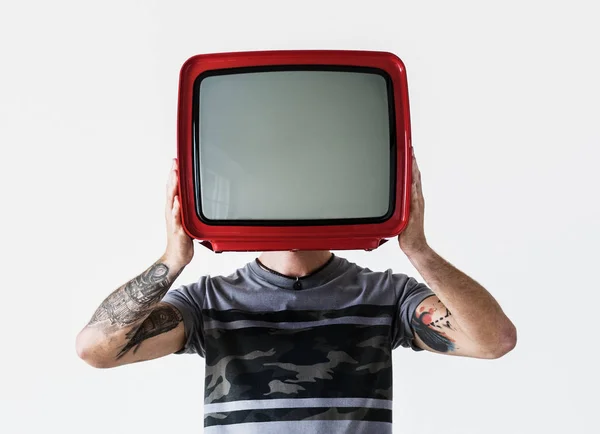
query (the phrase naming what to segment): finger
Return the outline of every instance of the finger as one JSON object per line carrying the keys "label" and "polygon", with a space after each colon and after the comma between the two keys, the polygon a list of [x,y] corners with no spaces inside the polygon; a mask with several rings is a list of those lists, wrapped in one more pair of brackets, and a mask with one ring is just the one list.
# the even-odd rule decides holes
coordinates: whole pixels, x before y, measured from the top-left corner
{"label": "finger", "polygon": [[181,206],[179,201],[179,197],[178,195],[174,197],[172,212],[174,226],[176,227],[180,226],[181,222]]}
{"label": "finger", "polygon": [[412,193],[412,200],[414,201],[418,201],[422,195],[422,192],[419,183],[415,183],[413,184]]}
{"label": "finger", "polygon": [[413,153],[412,159],[412,163],[413,169],[414,169],[418,171],[418,163],[415,155]]}
{"label": "finger", "polygon": [[415,201],[423,201],[422,184],[420,171],[416,162],[416,159],[413,159],[413,171],[412,190],[412,194]]}
{"label": "finger", "polygon": [[180,207],[179,196],[177,195],[175,195],[173,203],[172,211],[174,216],[175,215],[180,211]]}
{"label": "finger", "polygon": [[420,172],[416,158],[416,157],[413,156],[412,166],[413,174],[414,179],[418,181],[419,183],[421,180],[421,172]]}
{"label": "finger", "polygon": [[177,193],[178,183],[178,175],[176,169],[176,164],[174,160],[171,170],[169,174],[167,185],[166,192],[167,205],[168,209],[171,209],[173,205],[173,201],[174,197]]}
{"label": "finger", "polygon": [[173,179],[176,173],[175,171],[176,167],[175,159],[174,161],[173,159],[172,163],[168,176],[167,183],[166,188],[167,186],[167,193],[170,191],[173,183]]}

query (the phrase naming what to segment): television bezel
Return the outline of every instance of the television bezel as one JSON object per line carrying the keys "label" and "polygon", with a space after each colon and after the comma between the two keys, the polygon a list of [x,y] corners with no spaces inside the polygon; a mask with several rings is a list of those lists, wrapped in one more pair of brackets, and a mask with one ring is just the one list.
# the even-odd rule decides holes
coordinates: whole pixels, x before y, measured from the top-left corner
{"label": "television bezel", "polygon": [[[318,250],[374,249],[390,238],[399,234],[408,222],[410,196],[412,155],[406,70],[402,61],[393,53],[365,51],[303,50],[299,51],[272,51],[207,54],[194,56],[187,60],[181,68],[179,87],[178,120],[179,195],[182,206],[182,221],[184,229],[188,235],[215,251]],[[363,218],[324,220],[275,221],[270,220],[252,221],[205,221],[200,213],[199,184],[196,153],[197,141],[198,88],[200,80],[206,76],[265,70],[291,70],[335,70],[364,71],[384,75],[388,89],[388,101],[394,122],[390,123],[391,150],[395,149],[396,158],[390,160],[390,208],[383,218]]]}

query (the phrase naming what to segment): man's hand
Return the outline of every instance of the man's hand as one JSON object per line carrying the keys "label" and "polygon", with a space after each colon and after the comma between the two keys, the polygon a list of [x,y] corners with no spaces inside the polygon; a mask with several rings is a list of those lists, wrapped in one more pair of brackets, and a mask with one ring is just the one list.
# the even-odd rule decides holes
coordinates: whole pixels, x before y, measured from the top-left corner
{"label": "man's hand", "polygon": [[400,246],[404,253],[409,256],[414,253],[421,251],[427,248],[427,243],[424,231],[424,199],[422,191],[421,175],[413,152],[412,161],[412,178],[411,201],[408,226],[400,233],[398,238]]}
{"label": "man's hand", "polygon": [[166,206],[165,213],[167,232],[167,248],[165,252],[165,258],[172,264],[176,264],[182,267],[188,264],[192,260],[194,253],[193,241],[184,230],[182,225],[181,206],[180,200],[178,194],[178,163],[175,158],[169,175],[166,192]]}
{"label": "man's hand", "polygon": [[[419,304],[411,321],[417,345],[422,349],[450,354],[482,358],[498,358],[512,350],[516,344],[516,328],[504,313],[498,303],[484,287],[443,259],[427,243],[424,232],[424,201],[421,183],[421,175],[413,153],[412,170],[411,208],[408,225],[398,238],[401,249],[437,297],[428,297]],[[439,314],[431,317],[436,310]]]}

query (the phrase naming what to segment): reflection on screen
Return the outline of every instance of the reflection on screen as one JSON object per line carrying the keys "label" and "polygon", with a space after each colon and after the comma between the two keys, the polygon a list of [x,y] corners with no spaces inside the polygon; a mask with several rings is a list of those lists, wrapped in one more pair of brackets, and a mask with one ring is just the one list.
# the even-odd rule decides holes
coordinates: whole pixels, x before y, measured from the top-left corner
{"label": "reflection on screen", "polygon": [[201,207],[205,218],[212,220],[294,220],[366,218],[382,217],[388,212],[390,196],[390,131],[386,80],[375,73],[330,71],[272,71],[209,76],[201,80],[199,96],[199,160]]}

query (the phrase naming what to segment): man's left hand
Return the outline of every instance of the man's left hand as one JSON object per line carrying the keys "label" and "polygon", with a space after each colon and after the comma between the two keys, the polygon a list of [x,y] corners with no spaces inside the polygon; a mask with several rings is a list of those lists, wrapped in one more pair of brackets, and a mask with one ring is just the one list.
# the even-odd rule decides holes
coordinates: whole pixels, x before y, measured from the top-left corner
{"label": "man's left hand", "polygon": [[412,176],[411,199],[409,217],[409,221],[406,227],[398,237],[400,247],[406,255],[420,252],[428,247],[424,231],[424,199],[422,191],[421,175],[413,152],[412,161]]}

